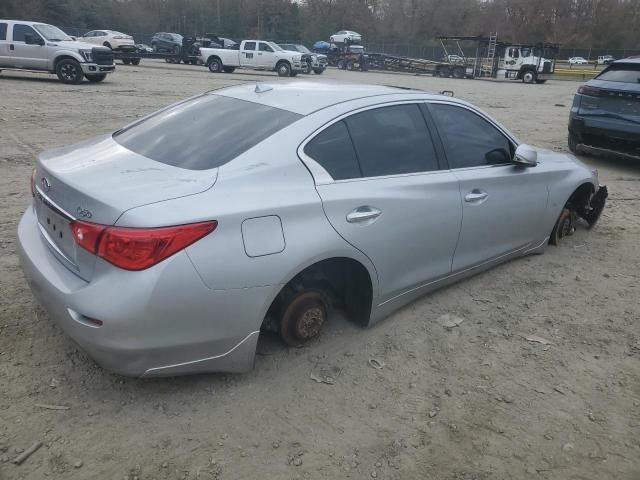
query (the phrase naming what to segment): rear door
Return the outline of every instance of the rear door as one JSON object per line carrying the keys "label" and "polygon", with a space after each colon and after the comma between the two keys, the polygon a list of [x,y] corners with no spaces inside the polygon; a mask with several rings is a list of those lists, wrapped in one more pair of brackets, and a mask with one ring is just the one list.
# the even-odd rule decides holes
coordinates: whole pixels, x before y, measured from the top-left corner
{"label": "rear door", "polygon": [[539,239],[548,197],[548,176],[541,165],[534,167],[515,166],[511,161],[515,148],[514,143],[495,125],[480,113],[460,105],[433,102],[428,104],[444,147],[449,166],[459,182],[463,214],[462,229],[453,262],[453,272],[466,269],[531,246],[534,241]]}
{"label": "rear door", "polygon": [[240,54],[240,65],[242,66],[254,68],[258,66],[257,52],[256,51],[257,46],[257,42],[253,41],[247,41],[242,43]]}
{"label": "rear door", "polygon": [[83,36],[81,40],[84,42],[86,42],[94,44],[99,43],[97,40],[96,35],[96,31],[91,31],[89,32],[88,32]]}
{"label": "rear door", "polygon": [[[48,70],[47,50],[46,43],[39,33],[29,25],[21,23],[14,23],[12,31],[12,40],[9,44],[9,51],[12,61],[16,68],[21,68],[37,70]],[[43,39],[44,45],[31,44],[29,45],[25,43],[25,35],[31,34],[35,38]]]}
{"label": "rear door", "polygon": [[414,103],[402,103],[372,108],[352,114],[326,127],[303,146],[304,158],[320,166],[328,173],[324,179],[316,174],[316,185],[328,219],[337,232],[348,242],[369,257],[378,273],[380,299],[384,302],[429,281],[450,273],[452,259],[460,228],[461,210],[457,180],[451,172],[440,168],[434,144],[419,105]]}
{"label": "rear door", "polygon": [[4,22],[0,22],[0,66],[9,67],[11,66],[11,59],[9,51],[9,39],[7,35],[8,33],[8,23]]}

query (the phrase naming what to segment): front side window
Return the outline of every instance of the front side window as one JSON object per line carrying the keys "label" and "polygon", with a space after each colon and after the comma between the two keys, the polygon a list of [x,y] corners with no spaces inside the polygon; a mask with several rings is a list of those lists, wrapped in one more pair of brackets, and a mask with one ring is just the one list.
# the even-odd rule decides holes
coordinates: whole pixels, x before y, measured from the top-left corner
{"label": "front side window", "polygon": [[31,35],[36,38],[39,38],[36,32],[31,26],[22,24],[14,24],[13,31],[13,42],[25,42],[25,35]]}
{"label": "front side window", "polygon": [[432,171],[438,169],[438,163],[431,137],[419,106],[415,104],[407,104],[378,108],[355,114],[347,118],[346,122],[353,141],[363,177],[370,177]]}
{"label": "front side window", "polygon": [[256,48],[256,42],[245,42],[244,47],[243,45],[243,50],[248,51],[254,51]]}
{"label": "front side window", "polygon": [[193,170],[204,170],[218,167],[230,161],[283,128],[298,120],[302,116],[292,112],[260,104],[213,94],[206,94],[162,111],[113,135],[114,140],[126,148],[140,155],[165,164]]}
{"label": "front side window", "polygon": [[266,52],[273,52],[273,49],[268,45],[266,43],[260,42],[259,45],[259,51]]}
{"label": "front side window", "polygon": [[509,163],[512,157],[513,147],[510,141],[496,127],[480,116],[464,108],[456,106],[443,104],[430,104],[429,109],[433,116],[443,143],[450,168],[465,168]]}
{"label": "front side window", "polygon": [[335,180],[341,180],[361,177],[361,173],[358,164],[353,146],[348,130],[344,121],[340,121],[328,127],[311,140],[304,148],[304,152],[323,167],[331,176]]}

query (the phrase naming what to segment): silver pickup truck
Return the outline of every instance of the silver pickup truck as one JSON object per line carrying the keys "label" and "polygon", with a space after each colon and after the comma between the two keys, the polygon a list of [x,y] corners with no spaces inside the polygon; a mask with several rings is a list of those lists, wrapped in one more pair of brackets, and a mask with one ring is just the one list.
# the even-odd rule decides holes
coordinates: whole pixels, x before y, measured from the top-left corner
{"label": "silver pickup truck", "polygon": [[84,78],[91,82],[102,82],[110,72],[115,71],[114,55],[109,48],[76,41],[54,26],[37,22],[6,20],[0,19],[0,69],[29,71],[56,74],[62,82],[74,84],[82,82]]}

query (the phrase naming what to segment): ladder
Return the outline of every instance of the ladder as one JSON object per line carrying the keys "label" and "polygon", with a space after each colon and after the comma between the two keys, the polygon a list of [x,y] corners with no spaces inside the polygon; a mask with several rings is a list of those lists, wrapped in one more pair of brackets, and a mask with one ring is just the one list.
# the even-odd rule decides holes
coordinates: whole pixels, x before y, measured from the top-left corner
{"label": "ladder", "polygon": [[480,71],[480,77],[491,77],[493,74],[494,63],[497,43],[497,32],[493,33],[490,33],[488,46],[487,53],[486,57],[482,63]]}

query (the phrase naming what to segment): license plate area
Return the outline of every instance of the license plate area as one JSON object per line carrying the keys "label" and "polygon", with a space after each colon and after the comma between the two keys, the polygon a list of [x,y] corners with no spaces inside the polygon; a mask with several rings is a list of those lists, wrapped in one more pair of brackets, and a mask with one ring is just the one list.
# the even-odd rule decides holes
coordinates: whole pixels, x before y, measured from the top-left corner
{"label": "license plate area", "polygon": [[54,251],[68,263],[77,269],[75,258],[75,243],[72,236],[70,226],[70,220],[57,212],[45,203],[45,201],[38,195],[36,195],[35,204],[36,214],[41,232]]}

